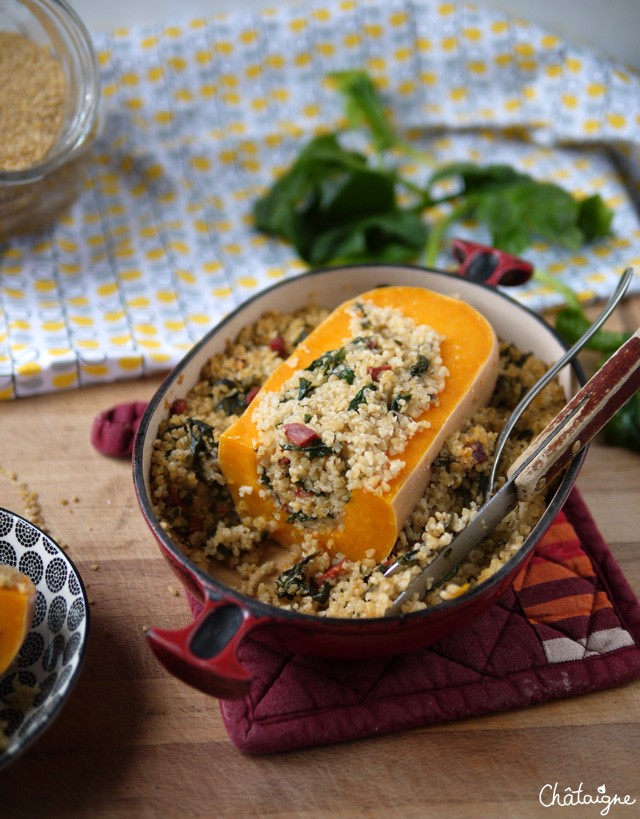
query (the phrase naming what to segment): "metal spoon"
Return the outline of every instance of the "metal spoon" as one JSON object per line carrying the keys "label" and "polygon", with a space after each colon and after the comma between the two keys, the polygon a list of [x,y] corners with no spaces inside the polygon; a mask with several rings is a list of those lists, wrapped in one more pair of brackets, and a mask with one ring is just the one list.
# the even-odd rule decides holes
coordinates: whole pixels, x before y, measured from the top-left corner
{"label": "metal spoon", "polygon": [[[633,268],[626,268],[621,277],[612,295],[601,312],[588,329],[556,363],[551,367],[545,373],[525,395],[511,413],[498,437],[494,451],[494,461],[485,485],[482,487],[484,499],[488,499],[493,493],[498,467],[504,448],[509,436],[525,409],[533,400],[580,351],[610,316],[624,295],[633,277]],[[384,576],[388,576],[394,572],[402,565],[401,560],[395,560],[383,572]]]}
{"label": "metal spoon", "polygon": [[479,510],[477,516],[454,538],[449,547],[438,553],[431,562],[390,605],[385,615],[399,614],[405,604],[413,599],[421,600],[429,588],[439,585],[503,519],[522,500],[526,500],[548,488],[551,482],[601,429],[617,410],[640,389],[640,327],[605,363],[556,416],[509,469],[508,480]]}

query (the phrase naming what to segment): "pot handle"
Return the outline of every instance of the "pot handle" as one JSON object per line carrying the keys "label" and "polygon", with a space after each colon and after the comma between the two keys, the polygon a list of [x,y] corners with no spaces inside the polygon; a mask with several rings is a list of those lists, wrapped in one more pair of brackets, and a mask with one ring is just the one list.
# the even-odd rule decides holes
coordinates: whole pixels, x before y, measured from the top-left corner
{"label": "pot handle", "polygon": [[482,283],[493,286],[520,286],[530,279],[533,274],[534,269],[531,263],[521,258],[501,250],[476,242],[455,238],[451,242],[453,255],[460,264],[456,274],[471,281]]}
{"label": "pot handle", "polygon": [[198,690],[222,699],[235,699],[244,696],[249,690],[251,678],[238,660],[237,649],[243,638],[257,625],[269,618],[257,617],[236,602],[225,598],[214,598],[205,593],[201,611],[193,622],[183,629],[171,630],[152,628],[145,635],[154,654],[170,673]]}

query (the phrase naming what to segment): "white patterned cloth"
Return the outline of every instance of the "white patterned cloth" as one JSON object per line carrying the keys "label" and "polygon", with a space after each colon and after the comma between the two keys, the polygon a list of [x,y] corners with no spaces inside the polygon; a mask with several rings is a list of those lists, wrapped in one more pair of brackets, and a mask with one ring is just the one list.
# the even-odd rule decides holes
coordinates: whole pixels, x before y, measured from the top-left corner
{"label": "white patterned cloth", "polygon": [[[306,268],[288,245],[255,233],[250,216],[253,202],[294,159],[305,140],[342,122],[342,99],[325,79],[330,70],[366,69],[378,84],[397,128],[440,163],[446,161],[507,162],[535,177],[557,182],[579,197],[598,191],[615,211],[612,237],[573,253],[537,242],[525,256],[566,282],[587,300],[608,296],[626,265],[640,270],[640,224],[634,202],[640,188],[640,75],[587,51],[579,50],[542,29],[464,4],[422,0],[325,0],[314,5],[238,13],[147,28],[131,28],[94,36],[102,77],[101,128],[84,192],[69,212],[44,234],[17,239],[0,248],[0,398],[5,399],[133,377],[170,368],[213,325],[244,299],[282,278],[302,274]],[[558,295],[532,282],[508,292],[536,312],[558,303]],[[490,241],[479,227],[466,222],[454,235]],[[445,269],[455,266],[449,251],[438,260]],[[424,176],[427,171],[417,166],[405,170]],[[638,276],[631,289],[640,292]]]}

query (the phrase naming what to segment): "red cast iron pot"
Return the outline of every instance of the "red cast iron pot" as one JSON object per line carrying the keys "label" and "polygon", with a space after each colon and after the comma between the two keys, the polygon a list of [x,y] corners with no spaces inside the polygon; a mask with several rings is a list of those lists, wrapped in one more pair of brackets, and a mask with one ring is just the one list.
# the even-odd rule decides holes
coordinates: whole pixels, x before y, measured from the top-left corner
{"label": "red cast iron pot", "polygon": [[[411,614],[367,619],[343,619],[318,617],[279,609],[248,597],[219,582],[194,565],[164,531],[153,509],[149,484],[150,457],[159,424],[175,399],[183,397],[198,379],[201,368],[210,356],[223,350],[225,342],[269,309],[293,310],[313,301],[331,308],[364,291],[386,284],[419,286],[462,298],[488,317],[499,337],[512,342],[550,363],[558,359],[567,347],[543,319],[493,287],[463,278],[464,269],[456,275],[409,266],[361,265],[314,271],[279,283],[244,303],[202,339],[167,378],[152,399],[140,423],[134,449],[134,483],[141,510],[170,565],[188,591],[202,603],[202,611],[186,629],[174,631],[152,629],[146,634],[153,652],[172,674],[201,690],[224,699],[245,695],[252,680],[237,658],[237,648],[246,635],[276,647],[298,653],[349,659],[362,659],[404,652],[425,646],[453,632],[488,608],[502,595],[529,560],[536,545],[567,498],[586,452],[574,459],[544,513],[516,555],[490,579],[460,597]],[[581,369],[574,365],[573,374],[565,367],[563,385],[569,397],[574,391],[571,381],[585,382]],[[495,265],[487,266],[485,279],[494,273]],[[375,521],[363,521],[363,525],[375,525]]]}

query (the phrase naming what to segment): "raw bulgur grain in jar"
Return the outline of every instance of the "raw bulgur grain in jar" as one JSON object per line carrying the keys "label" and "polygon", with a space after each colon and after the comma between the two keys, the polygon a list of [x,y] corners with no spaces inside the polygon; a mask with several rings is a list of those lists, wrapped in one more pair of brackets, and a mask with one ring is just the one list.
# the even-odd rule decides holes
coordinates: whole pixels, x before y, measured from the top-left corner
{"label": "raw bulgur grain in jar", "polygon": [[[483,499],[481,481],[490,471],[496,439],[511,410],[546,369],[542,361],[510,344],[501,343],[499,376],[490,404],[475,411],[466,424],[450,436],[435,461],[429,486],[403,527],[389,561],[399,560],[402,568],[385,578],[386,561],[379,565],[371,556],[355,562],[316,548],[312,528],[301,537],[296,551],[281,547],[268,536],[274,521],[245,517],[241,501],[235,509],[217,460],[219,435],[243,412],[258,388],[309,329],[319,323],[327,313],[312,306],[292,314],[268,312],[255,325],[246,327],[224,353],[214,355],[206,364],[196,385],[172,406],[168,417],[159,427],[151,460],[151,492],[155,510],[165,530],[195,564],[226,584],[271,605],[325,617],[379,617],[412,579],[474,518]],[[522,503],[471,554],[453,577],[404,610],[416,611],[454,597],[491,576],[515,554],[545,509],[545,499],[539,496],[526,504]],[[512,463],[566,402],[563,389],[554,381],[530,404],[509,439],[501,464]]]}
{"label": "raw bulgur grain in jar", "polygon": [[0,145],[0,171],[22,171],[42,161],[55,143],[61,130],[66,102],[66,83],[61,63],[43,46],[16,32],[0,31]]}
{"label": "raw bulgur grain in jar", "polygon": [[39,231],[58,219],[77,197],[85,184],[87,163],[96,132],[100,87],[97,59],[90,36],[76,12],[63,0],[34,0],[24,3],[15,1],[0,8],[0,243],[20,234]]}

